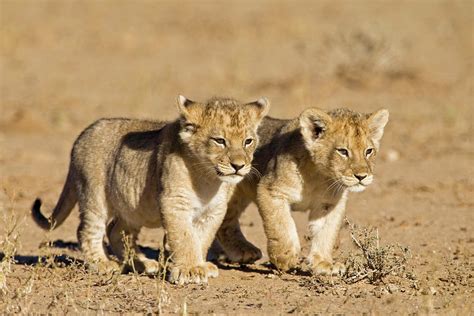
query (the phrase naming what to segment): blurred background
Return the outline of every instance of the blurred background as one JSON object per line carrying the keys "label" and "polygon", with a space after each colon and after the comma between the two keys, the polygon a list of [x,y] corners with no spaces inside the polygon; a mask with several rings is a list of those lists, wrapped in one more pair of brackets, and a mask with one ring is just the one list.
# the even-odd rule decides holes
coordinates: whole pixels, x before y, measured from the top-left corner
{"label": "blurred background", "polygon": [[81,127],[100,116],[129,116],[149,118],[171,118],[175,116],[174,101],[178,93],[200,100],[216,95],[228,95],[247,101],[264,94],[273,101],[272,115],[293,117],[307,105],[324,107],[349,106],[365,112],[383,106],[404,117],[426,116],[431,113],[453,120],[456,114],[466,103],[472,77],[473,26],[471,1],[269,1],[46,1],[1,0],[1,127],[4,132],[22,120],[32,121],[30,127],[53,131],[70,130],[72,125]]}
{"label": "blurred background", "polygon": [[[377,226],[384,240],[408,245],[413,251],[417,273],[435,287],[448,293],[468,293],[467,284],[454,281],[469,276],[472,296],[472,279],[474,183],[473,109],[474,2],[469,0],[446,1],[434,0],[387,1],[377,0],[315,1],[118,1],[0,0],[0,208],[23,216],[20,254],[38,255],[39,238],[44,235],[27,216],[32,202],[38,195],[43,198],[47,209],[54,205],[64,182],[73,141],[86,126],[101,117],[129,117],[151,119],[174,119],[177,115],[175,100],[179,93],[196,100],[204,100],[212,96],[230,96],[247,102],[266,95],[272,102],[270,115],[283,118],[296,117],[307,105],[323,108],[348,107],[357,111],[370,112],[383,107],[390,111],[390,120],[386,129],[378,162],[376,180],[364,193],[351,195],[347,216],[359,224]],[[266,241],[254,206],[242,218],[243,230],[251,240],[264,250]],[[49,236],[74,242],[78,216],[75,211],[67,223]],[[222,288],[243,281],[237,271],[223,271]],[[143,242],[155,248],[162,241],[155,234],[144,235]],[[306,214],[294,214],[302,237],[306,230]],[[299,304],[301,296],[287,296],[273,304]],[[275,285],[257,274],[256,282],[270,288]],[[348,234],[341,234],[345,245],[350,245]],[[282,281],[282,294],[291,286]],[[406,299],[417,299],[409,295],[400,301],[403,307]],[[70,255],[80,256],[76,249]],[[460,295],[461,306],[466,300]],[[39,305],[45,300],[39,295]]]}
{"label": "blurred background", "polygon": [[342,106],[367,112],[383,107],[390,110],[391,116],[383,142],[385,161],[398,163],[382,170],[393,170],[387,181],[437,182],[460,188],[467,195],[473,191],[472,143],[473,97],[473,1],[467,1],[250,1],[50,1],[0,0],[0,76],[0,173],[3,192],[0,200],[4,202],[14,197],[25,210],[36,195],[55,199],[65,177],[71,144],[81,130],[99,117],[131,117],[153,119],[172,119],[176,117],[175,100],[179,93],[192,99],[203,100],[212,96],[231,96],[246,102],[266,95],[272,102],[271,116],[287,118],[296,117],[304,107],[313,106],[329,109]]}
{"label": "blurred background", "polygon": [[[327,109],[343,106],[359,111],[371,111],[383,107],[390,109],[391,119],[384,142],[396,151],[395,155],[419,162],[428,156],[453,155],[464,149],[472,156],[473,74],[473,1],[290,1],[286,2],[268,1],[50,1],[0,0],[0,140],[1,148],[0,157],[4,186],[17,186],[21,178],[35,175],[37,168],[59,178],[65,173],[68,151],[76,135],[91,122],[101,117],[130,117],[154,119],[172,119],[176,117],[175,100],[179,93],[192,99],[203,100],[212,96],[232,96],[245,102],[266,95],[272,102],[271,115],[285,118],[296,117],[305,106],[315,106]],[[51,169],[52,160],[61,167]]]}

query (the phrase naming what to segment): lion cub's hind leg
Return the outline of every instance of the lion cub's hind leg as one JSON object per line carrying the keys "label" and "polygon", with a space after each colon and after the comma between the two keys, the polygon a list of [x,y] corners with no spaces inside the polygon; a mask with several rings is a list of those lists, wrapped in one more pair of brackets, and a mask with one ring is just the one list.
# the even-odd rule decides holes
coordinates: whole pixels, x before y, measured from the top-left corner
{"label": "lion cub's hind leg", "polygon": [[114,255],[122,262],[123,262],[128,269],[134,270],[140,273],[155,274],[159,272],[160,267],[158,261],[147,258],[145,254],[140,250],[136,241],[137,241],[139,230],[131,228],[120,218],[114,218],[109,224],[107,228],[107,234],[110,246]]}
{"label": "lion cub's hind leg", "polygon": [[[82,194],[82,199],[79,199],[80,220],[80,224],[77,231],[77,234],[80,246],[84,254],[87,266],[91,270],[100,273],[108,273],[120,270],[118,263],[108,258],[106,248],[105,250],[104,238],[106,234],[107,211],[102,198],[94,195],[90,189],[90,194]],[[94,200],[91,196],[96,196]]]}
{"label": "lion cub's hind leg", "polygon": [[226,259],[231,262],[246,263],[252,263],[262,258],[262,251],[246,239],[241,230],[239,219],[242,213],[250,203],[250,201],[244,197],[239,195],[237,199],[235,194],[228,205],[228,208],[223,222],[217,234],[217,239],[219,242],[225,253]]}

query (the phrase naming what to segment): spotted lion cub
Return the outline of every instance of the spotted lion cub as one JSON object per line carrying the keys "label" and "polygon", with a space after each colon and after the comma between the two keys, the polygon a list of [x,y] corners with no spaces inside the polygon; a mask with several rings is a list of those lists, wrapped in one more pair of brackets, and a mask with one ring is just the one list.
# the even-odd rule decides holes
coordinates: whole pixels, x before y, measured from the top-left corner
{"label": "spotted lion cub", "polygon": [[264,97],[253,103],[242,104],[232,99],[214,98],[205,103],[193,102],[179,95],[178,102],[180,118],[173,122],[159,122],[124,119],[101,119],[83,131],[75,142],[72,150],[69,171],[64,188],[50,218],[46,218],[40,211],[41,201],[36,199],[32,209],[33,219],[44,229],[56,228],[66,219],[75,204],[79,203],[80,219],[78,238],[88,264],[100,270],[116,269],[119,265],[107,257],[103,244],[106,234],[113,253],[120,261],[124,259],[123,233],[132,236],[132,245],[137,253],[136,266],[147,273],[156,273],[159,262],[145,258],[136,245],[136,239],[141,227],[164,227],[167,234],[167,243],[172,259],[169,280],[174,283],[206,283],[209,277],[217,277],[218,271],[214,264],[205,261],[207,251],[224,217],[228,202],[236,185],[252,169],[251,162],[258,142],[257,131],[259,123],[268,111],[269,103]]}
{"label": "spotted lion cub", "polygon": [[256,202],[263,220],[264,228],[268,241],[268,251],[271,262],[282,270],[288,270],[296,265],[300,251],[300,243],[295,225],[290,212],[309,210],[309,230],[311,245],[308,259],[314,273],[321,274],[340,274],[344,268],[342,264],[333,264],[332,251],[344,214],[348,192],[360,192],[372,183],[374,163],[389,114],[387,110],[380,110],[368,115],[354,112],[346,109],[338,109],[327,113],[314,108],[309,108],[302,113],[299,118],[292,120],[278,120],[265,117],[259,129],[260,145],[255,155],[253,164],[261,174],[261,178],[257,185],[255,179],[248,179],[240,183],[229,204],[227,214],[218,234],[218,240],[230,260],[241,262],[252,262],[259,259],[262,255],[259,249],[246,240],[241,231],[238,220],[240,215],[250,202]]}

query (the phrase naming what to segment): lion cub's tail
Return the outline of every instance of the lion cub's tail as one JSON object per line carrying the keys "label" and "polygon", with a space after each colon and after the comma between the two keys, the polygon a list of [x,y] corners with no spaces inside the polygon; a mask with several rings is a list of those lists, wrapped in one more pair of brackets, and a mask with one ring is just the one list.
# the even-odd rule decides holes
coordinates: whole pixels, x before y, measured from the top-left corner
{"label": "lion cub's tail", "polygon": [[62,192],[56,205],[51,216],[48,218],[43,215],[41,211],[41,199],[37,198],[34,202],[32,208],[32,215],[33,219],[42,229],[47,230],[52,230],[60,226],[69,215],[77,201],[77,197],[74,182],[74,178],[72,170],[70,169],[64,186]]}

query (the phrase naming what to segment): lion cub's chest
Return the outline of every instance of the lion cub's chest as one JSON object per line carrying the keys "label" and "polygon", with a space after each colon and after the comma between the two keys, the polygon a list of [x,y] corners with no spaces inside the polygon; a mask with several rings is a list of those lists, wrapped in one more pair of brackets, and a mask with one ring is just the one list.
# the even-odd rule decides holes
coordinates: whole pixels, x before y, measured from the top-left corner
{"label": "lion cub's chest", "polygon": [[194,189],[194,190],[190,195],[190,207],[193,213],[193,222],[205,222],[210,217],[216,216],[226,211],[226,207],[231,188],[227,183],[220,183],[216,184],[212,183],[210,184],[204,184]]}

